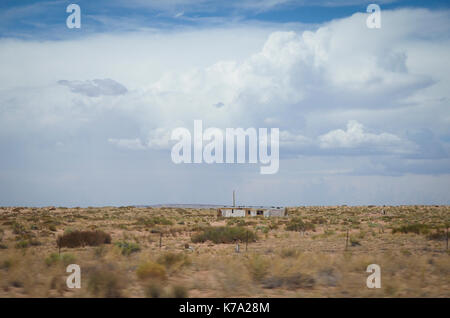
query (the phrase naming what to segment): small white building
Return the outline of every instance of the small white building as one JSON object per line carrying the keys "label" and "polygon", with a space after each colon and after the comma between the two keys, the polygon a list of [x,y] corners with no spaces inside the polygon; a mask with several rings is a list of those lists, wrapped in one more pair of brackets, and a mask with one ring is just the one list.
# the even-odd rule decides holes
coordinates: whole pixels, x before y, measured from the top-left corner
{"label": "small white building", "polygon": [[224,217],[252,217],[256,216],[273,217],[282,217],[287,216],[287,209],[282,207],[257,207],[235,206],[229,207],[222,207],[217,209],[218,213],[217,215]]}
{"label": "small white building", "polygon": [[287,216],[287,209],[282,207],[266,207],[258,206],[260,207],[246,206],[236,206],[235,201],[236,203],[235,192],[233,191],[233,206],[227,206],[221,207],[217,209],[217,216],[228,217],[252,217],[257,216],[272,217],[276,216],[277,217],[282,217]]}

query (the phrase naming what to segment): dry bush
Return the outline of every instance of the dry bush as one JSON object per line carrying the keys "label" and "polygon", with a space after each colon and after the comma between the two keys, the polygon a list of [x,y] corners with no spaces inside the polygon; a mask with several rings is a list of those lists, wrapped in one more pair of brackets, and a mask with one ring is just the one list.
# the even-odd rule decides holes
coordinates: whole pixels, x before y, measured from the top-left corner
{"label": "dry bush", "polygon": [[305,222],[300,218],[293,218],[287,223],[286,228],[287,231],[306,231],[310,230],[315,231],[315,226],[313,223]]}
{"label": "dry bush", "polygon": [[163,281],[167,279],[166,271],[164,267],[162,265],[152,261],[146,261],[138,266],[136,273],[139,279],[143,280],[152,279]]}
{"label": "dry bush", "polygon": [[149,298],[163,298],[164,296],[164,289],[161,283],[157,281],[150,281],[145,287],[145,296]]}
{"label": "dry bush", "polygon": [[283,258],[295,258],[299,256],[301,252],[296,248],[283,248],[280,253],[280,256]]}
{"label": "dry bush", "polygon": [[184,266],[187,266],[191,264],[191,261],[187,255],[183,253],[179,253],[167,252],[158,257],[157,262],[160,264],[165,266],[167,270],[172,270],[174,271],[179,269]]}
{"label": "dry bush", "polygon": [[45,262],[47,266],[51,266],[59,263],[64,264],[64,266],[66,266],[74,263],[76,259],[74,255],[66,253],[65,254],[51,253],[45,260]]}
{"label": "dry bush", "polygon": [[227,256],[218,258],[217,256],[211,256],[210,259],[211,264],[210,265],[215,277],[214,279],[218,282],[218,286],[213,289],[217,290],[221,297],[233,296],[236,297],[236,295],[243,296],[249,296],[246,294],[251,293],[252,280],[247,270],[242,270],[245,269],[242,259]]}
{"label": "dry bush", "polygon": [[250,256],[246,264],[248,270],[253,280],[259,282],[263,280],[269,272],[270,264],[269,260],[261,255],[255,254],[251,256]]}
{"label": "dry bush", "polygon": [[288,274],[279,276],[277,275],[272,275],[268,277],[262,281],[263,287],[269,289],[284,287],[289,290],[293,290],[301,288],[313,288],[316,282],[314,278],[310,275],[297,272],[297,273]]}
{"label": "dry bush", "polygon": [[122,291],[124,288],[124,280],[118,272],[114,271],[113,266],[101,266],[88,270],[88,290],[95,296],[99,297],[114,298],[118,298],[123,296]]}
{"label": "dry bush", "polygon": [[119,242],[115,243],[116,246],[120,248],[122,255],[126,255],[127,256],[133,253],[138,252],[141,250],[140,246],[137,244],[136,243],[123,241],[124,242]]}
{"label": "dry bush", "polygon": [[428,234],[430,231],[430,226],[426,224],[422,224],[416,223],[414,224],[404,225],[397,228],[393,228],[392,232],[393,234],[397,233],[401,233],[405,234],[409,233],[422,234]]}
{"label": "dry bush", "polygon": [[189,292],[185,286],[177,284],[165,289],[161,282],[152,280],[145,286],[145,296],[149,298],[188,298]]}
{"label": "dry bush", "polygon": [[208,227],[203,229],[202,232],[195,235],[191,237],[192,242],[196,243],[201,242],[211,241],[216,244],[225,243],[232,243],[237,241],[244,242],[256,242],[257,238],[256,234],[252,231],[244,228],[240,226],[233,227],[223,226],[218,227]]}
{"label": "dry bush", "polygon": [[170,292],[168,296],[170,298],[188,298],[188,294],[189,294],[188,290],[185,286],[181,285],[174,285],[170,290]]}
{"label": "dry bush", "polygon": [[111,244],[111,236],[103,231],[74,231],[72,232],[66,233],[57,237],[57,245],[59,248],[64,247],[73,248],[77,247],[92,246],[97,246],[103,244]]}

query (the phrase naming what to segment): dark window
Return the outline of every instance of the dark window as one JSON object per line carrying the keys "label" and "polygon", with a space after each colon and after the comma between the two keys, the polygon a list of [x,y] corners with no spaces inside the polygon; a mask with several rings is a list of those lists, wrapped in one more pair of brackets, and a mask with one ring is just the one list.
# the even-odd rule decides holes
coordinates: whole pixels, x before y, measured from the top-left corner
{"label": "dark window", "polygon": [[263,215],[263,211],[262,210],[258,210],[257,213],[257,215]]}

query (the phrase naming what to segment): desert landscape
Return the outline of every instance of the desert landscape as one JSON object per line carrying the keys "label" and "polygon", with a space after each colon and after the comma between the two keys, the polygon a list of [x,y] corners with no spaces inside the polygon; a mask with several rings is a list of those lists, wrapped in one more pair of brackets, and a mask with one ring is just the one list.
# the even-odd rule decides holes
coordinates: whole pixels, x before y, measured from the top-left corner
{"label": "desert landscape", "polygon": [[[260,217],[225,218],[217,215],[217,210],[173,207],[129,207],[99,207],[79,208],[47,207],[43,208],[7,207],[0,208],[0,297],[450,297],[450,260],[448,246],[448,228],[450,221],[450,206],[368,206],[288,207],[288,217]],[[369,264],[378,264],[381,269],[381,289],[369,289],[366,285],[367,274],[366,269]],[[68,289],[66,266],[77,263],[81,269],[81,288]]]}

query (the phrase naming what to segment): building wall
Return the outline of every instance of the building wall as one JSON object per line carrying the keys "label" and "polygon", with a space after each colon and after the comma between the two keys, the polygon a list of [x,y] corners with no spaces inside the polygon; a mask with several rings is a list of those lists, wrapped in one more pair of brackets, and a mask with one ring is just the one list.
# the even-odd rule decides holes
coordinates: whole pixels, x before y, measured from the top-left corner
{"label": "building wall", "polygon": [[223,209],[222,211],[222,215],[226,217],[244,217],[245,215],[245,210],[243,209]]}
{"label": "building wall", "polygon": [[265,214],[265,216],[274,216],[281,217],[286,215],[285,209],[280,210],[270,209],[272,210],[267,210]]}
{"label": "building wall", "polygon": [[[274,216],[281,217],[286,215],[285,210],[286,209],[275,209],[259,208],[261,209],[255,208],[257,209],[251,208],[253,209],[247,208],[234,208],[236,209],[228,208],[223,208],[219,209],[219,215],[221,215],[224,217],[238,217],[253,216],[262,215],[265,217],[269,217]],[[248,214],[248,211],[250,211],[250,214]]]}

